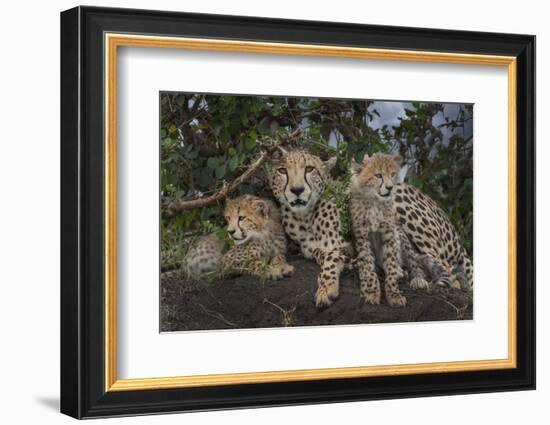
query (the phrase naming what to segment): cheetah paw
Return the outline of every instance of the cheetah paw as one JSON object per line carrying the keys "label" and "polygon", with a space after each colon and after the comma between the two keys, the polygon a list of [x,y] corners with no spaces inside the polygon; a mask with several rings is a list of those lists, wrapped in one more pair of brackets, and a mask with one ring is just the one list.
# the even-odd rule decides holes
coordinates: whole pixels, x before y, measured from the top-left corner
{"label": "cheetah paw", "polygon": [[394,307],[402,307],[406,306],[407,302],[406,298],[400,294],[390,294],[386,293],[386,299],[389,306]]}
{"label": "cheetah paw", "polygon": [[411,280],[409,284],[409,287],[414,290],[423,289],[429,289],[429,284],[426,280],[422,278],[416,277]]}
{"label": "cheetah paw", "polygon": [[281,265],[272,269],[268,274],[267,278],[273,280],[279,280],[285,277],[291,276],[293,274],[294,268],[292,265]]}
{"label": "cheetah paw", "polygon": [[292,275],[294,271],[294,266],[290,265],[291,264],[287,264],[281,267],[282,276],[283,275],[284,277],[288,277]]}
{"label": "cheetah paw", "polygon": [[461,285],[460,281],[458,279],[454,279],[451,284],[450,286],[455,289],[460,289],[462,288]]}
{"label": "cheetah paw", "polygon": [[375,291],[377,292],[367,292],[364,294],[365,302],[369,304],[378,305],[380,304],[381,299],[381,295],[380,291]]}
{"label": "cheetah paw", "polygon": [[324,308],[329,306],[333,304],[334,300],[338,297],[338,289],[334,288],[319,287],[316,292],[315,299],[315,303],[317,308]]}

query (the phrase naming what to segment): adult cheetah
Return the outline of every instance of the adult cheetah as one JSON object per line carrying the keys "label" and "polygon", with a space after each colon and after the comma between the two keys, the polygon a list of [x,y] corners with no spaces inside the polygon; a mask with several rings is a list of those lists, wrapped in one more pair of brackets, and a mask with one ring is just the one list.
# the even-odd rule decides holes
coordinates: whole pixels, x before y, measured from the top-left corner
{"label": "adult cheetah", "polygon": [[317,281],[318,285],[315,295],[315,303],[318,308],[326,307],[332,304],[339,294],[339,280],[340,274],[347,261],[346,253],[348,246],[341,234],[340,213],[335,202],[330,199],[324,200],[322,196],[330,171],[336,163],[337,158],[333,157],[326,161],[322,161],[319,157],[302,150],[294,150],[284,153],[280,158],[273,159],[269,177],[269,183],[275,197],[280,202],[282,213],[282,222],[287,235],[299,245],[302,253],[306,258],[315,260],[321,268]]}

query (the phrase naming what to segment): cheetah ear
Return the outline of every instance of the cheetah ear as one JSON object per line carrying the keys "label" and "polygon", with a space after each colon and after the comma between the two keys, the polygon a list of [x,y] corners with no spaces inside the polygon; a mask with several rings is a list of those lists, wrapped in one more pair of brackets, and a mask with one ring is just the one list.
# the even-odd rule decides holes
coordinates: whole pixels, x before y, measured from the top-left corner
{"label": "cheetah ear", "polygon": [[403,160],[402,156],[398,154],[392,156],[394,161],[400,168],[403,161]]}
{"label": "cheetah ear", "polygon": [[361,163],[356,162],[355,159],[352,159],[350,165],[350,169],[353,175],[359,173],[363,166],[363,164]]}
{"label": "cheetah ear", "polygon": [[324,167],[326,172],[328,172],[332,170],[336,164],[338,158],[335,156],[334,156],[325,161],[324,162]]}
{"label": "cheetah ear", "polygon": [[258,200],[254,202],[254,204],[255,210],[264,217],[267,218],[269,215],[270,209],[268,204],[262,200]]}
{"label": "cheetah ear", "polygon": [[270,163],[276,166],[277,165],[281,164],[284,160],[284,159],[288,154],[288,152],[280,147],[278,147],[271,155]]}
{"label": "cheetah ear", "polygon": [[363,161],[362,159],[363,164],[367,162],[370,158],[370,157],[366,151],[363,157]]}

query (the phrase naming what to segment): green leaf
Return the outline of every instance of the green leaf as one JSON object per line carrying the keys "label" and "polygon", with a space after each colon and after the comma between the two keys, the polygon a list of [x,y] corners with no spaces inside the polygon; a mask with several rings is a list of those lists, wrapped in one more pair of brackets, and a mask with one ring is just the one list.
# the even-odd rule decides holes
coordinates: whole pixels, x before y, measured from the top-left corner
{"label": "green leaf", "polygon": [[364,157],[365,152],[362,150],[360,150],[355,153],[354,158],[356,162],[361,163]]}
{"label": "green leaf", "polygon": [[176,102],[180,107],[183,106],[187,99],[186,98],[184,95],[178,95],[175,100]]}
{"label": "green leaf", "polygon": [[212,169],[216,169],[219,165],[219,158],[215,157],[209,157],[207,161],[207,166]]}
{"label": "green leaf", "polygon": [[265,123],[261,123],[258,127],[259,132],[264,135],[269,134],[270,132],[270,128]]}
{"label": "green leaf", "polygon": [[236,155],[236,150],[232,147],[228,149],[230,150],[228,151],[230,156],[232,156],[232,157]]}
{"label": "green leaf", "polygon": [[223,164],[216,168],[215,173],[217,178],[221,180],[225,175],[226,171],[226,164]]}
{"label": "green leaf", "polygon": [[251,150],[253,150],[256,146],[256,140],[250,138],[246,140],[245,144],[245,148],[250,151]]}
{"label": "green leaf", "polygon": [[187,153],[186,156],[189,159],[197,159],[199,154],[199,152],[195,150],[194,150]]}
{"label": "green leaf", "polygon": [[229,164],[229,169],[232,171],[230,172],[234,172],[238,166],[239,162],[239,158],[238,156],[234,156],[230,159]]}
{"label": "green leaf", "polygon": [[200,174],[199,179],[199,183],[203,188],[207,188],[208,186],[212,184],[211,178],[212,176],[212,171],[208,168],[202,168]]}

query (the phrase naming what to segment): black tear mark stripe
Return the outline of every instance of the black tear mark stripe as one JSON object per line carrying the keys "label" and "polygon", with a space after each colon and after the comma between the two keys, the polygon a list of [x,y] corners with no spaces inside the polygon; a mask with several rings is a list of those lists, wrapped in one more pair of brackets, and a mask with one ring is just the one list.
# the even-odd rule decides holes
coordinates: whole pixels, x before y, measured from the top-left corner
{"label": "black tear mark stripe", "polygon": [[289,204],[290,202],[286,196],[286,191],[288,184],[289,179],[288,178],[288,172],[284,174],[284,177],[285,181],[284,188],[282,194],[284,198]]}
{"label": "black tear mark stripe", "polygon": [[241,222],[241,218],[240,220],[241,214],[241,209],[239,206],[237,213],[237,226],[241,232],[242,233],[243,233],[243,229],[242,229],[240,224]]}
{"label": "black tear mark stripe", "polygon": [[[311,193],[312,191],[312,187],[308,180],[307,175],[306,169],[307,167],[308,166],[304,167],[304,178],[305,182],[308,186],[310,190]],[[313,169],[316,170],[316,168]]]}

